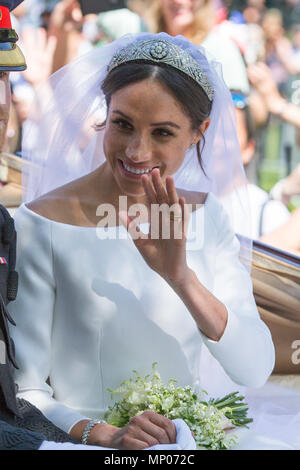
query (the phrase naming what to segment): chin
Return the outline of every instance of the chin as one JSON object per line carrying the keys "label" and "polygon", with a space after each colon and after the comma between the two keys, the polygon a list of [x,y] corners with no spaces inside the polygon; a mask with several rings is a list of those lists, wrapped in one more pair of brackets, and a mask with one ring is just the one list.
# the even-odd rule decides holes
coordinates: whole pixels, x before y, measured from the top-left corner
{"label": "chin", "polygon": [[145,192],[142,186],[140,189],[134,190],[133,188],[129,188],[122,185],[119,185],[120,188],[123,194],[130,197],[136,197],[136,198],[140,197],[144,197],[146,193]]}
{"label": "chin", "polygon": [[141,197],[145,196],[145,192],[143,187],[142,184],[138,185],[136,184],[132,185],[128,184],[125,184],[117,178],[116,177],[116,182],[119,188],[121,193],[124,195],[132,197]]}

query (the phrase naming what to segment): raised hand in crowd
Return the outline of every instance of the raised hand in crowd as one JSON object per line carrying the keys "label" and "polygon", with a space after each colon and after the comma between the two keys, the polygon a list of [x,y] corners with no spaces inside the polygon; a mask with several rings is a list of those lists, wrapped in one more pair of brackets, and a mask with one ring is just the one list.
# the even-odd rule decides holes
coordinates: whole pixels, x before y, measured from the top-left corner
{"label": "raised hand in crowd", "polygon": [[82,20],[82,15],[79,3],[75,0],[63,0],[58,2],[52,13],[51,18],[50,29],[51,27],[51,33],[56,33],[55,28],[59,29],[68,30],[73,29],[75,24],[81,26]]}
{"label": "raised hand in crowd", "polygon": [[75,0],[63,0],[58,2],[53,11],[50,19],[49,30],[50,36],[54,36],[57,40],[57,46],[54,55],[52,74],[54,72],[72,60],[77,57],[80,45],[80,43],[84,40],[81,32],[83,21],[83,16],[80,7],[79,2]]}
{"label": "raised hand in crowd", "polygon": [[300,128],[300,107],[295,104],[290,103],[281,96],[279,92],[270,70],[264,63],[260,62],[260,63],[255,64],[248,67],[248,77],[251,83],[257,90],[263,98],[269,112],[273,114],[278,115],[281,119],[294,125],[298,128]]}
{"label": "raised hand in crowd", "polygon": [[285,178],[279,181],[272,189],[270,193],[273,199],[279,200],[288,205],[292,196],[300,195],[300,164],[298,164],[294,170]]}
{"label": "raised hand in crowd", "polygon": [[53,35],[48,36],[46,30],[42,28],[26,28],[22,34],[22,39],[25,52],[27,59],[27,68],[23,73],[26,80],[34,86],[35,86],[45,81],[52,73],[54,54],[57,43],[57,38]]}
{"label": "raised hand in crowd", "polygon": [[274,43],[275,50],[279,59],[285,67],[287,71],[291,74],[296,74],[300,72],[300,68],[299,64],[296,63],[294,56],[294,52],[292,46],[292,44],[289,39],[283,36],[283,37],[278,38]]}

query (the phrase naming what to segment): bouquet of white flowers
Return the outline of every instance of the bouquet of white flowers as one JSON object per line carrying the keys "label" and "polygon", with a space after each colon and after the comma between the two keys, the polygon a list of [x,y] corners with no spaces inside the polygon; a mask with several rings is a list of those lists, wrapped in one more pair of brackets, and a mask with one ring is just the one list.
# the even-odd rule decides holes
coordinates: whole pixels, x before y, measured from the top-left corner
{"label": "bouquet of white flowers", "polygon": [[127,381],[123,381],[117,390],[110,390],[112,398],[117,394],[122,398],[110,406],[105,415],[105,419],[109,424],[121,427],[127,425],[131,418],[148,410],[158,413],[172,420],[179,418],[184,420],[193,433],[198,449],[206,449],[223,450],[228,449],[237,444],[237,437],[231,431],[238,426],[245,426],[254,420],[247,418],[248,404],[241,403],[244,397],[238,396],[238,392],[232,393],[220,399],[211,399],[204,401],[202,396],[208,392],[203,391],[197,395],[190,386],[176,388],[174,379],[169,380],[168,385],[164,385],[154,363],[152,367],[153,373],[142,378],[135,370],[135,379],[131,378]]}

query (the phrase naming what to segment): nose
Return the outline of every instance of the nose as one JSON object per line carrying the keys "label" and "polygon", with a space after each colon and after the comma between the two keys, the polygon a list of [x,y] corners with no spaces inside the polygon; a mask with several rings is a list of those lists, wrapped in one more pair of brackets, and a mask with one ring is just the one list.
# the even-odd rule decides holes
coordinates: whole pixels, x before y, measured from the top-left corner
{"label": "nose", "polygon": [[149,141],[146,136],[136,136],[131,139],[126,148],[125,154],[127,158],[136,163],[148,162],[152,156],[152,152],[151,145]]}

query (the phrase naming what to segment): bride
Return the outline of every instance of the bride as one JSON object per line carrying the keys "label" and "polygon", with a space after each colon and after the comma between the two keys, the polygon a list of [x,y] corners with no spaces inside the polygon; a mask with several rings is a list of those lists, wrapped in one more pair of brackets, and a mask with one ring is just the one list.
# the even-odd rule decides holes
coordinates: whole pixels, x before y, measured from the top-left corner
{"label": "bride", "polygon": [[207,60],[203,49],[194,46],[181,37],[174,38],[162,33],[128,36],[82,57],[54,74],[38,97],[24,139],[24,161],[25,201],[16,214],[20,282],[19,297],[10,310],[18,326],[10,331],[16,345],[16,355],[20,368],[16,376],[20,396],[35,404],[50,420],[77,439],[87,438],[86,443],[117,448],[142,448],[160,442],[146,427],[137,440],[124,443],[121,430],[101,421],[110,402],[108,388],[114,389],[136,369],[145,375],[156,360],[163,380],[174,378],[182,385],[191,385],[197,390],[204,388],[223,394],[243,386],[263,387],[274,367],[274,348],[269,330],[260,318],[254,300],[249,272],[251,245],[246,238],[236,239],[231,223],[241,235],[247,235],[247,203],[245,181],[235,131],[234,113],[231,98],[215,63]]}

